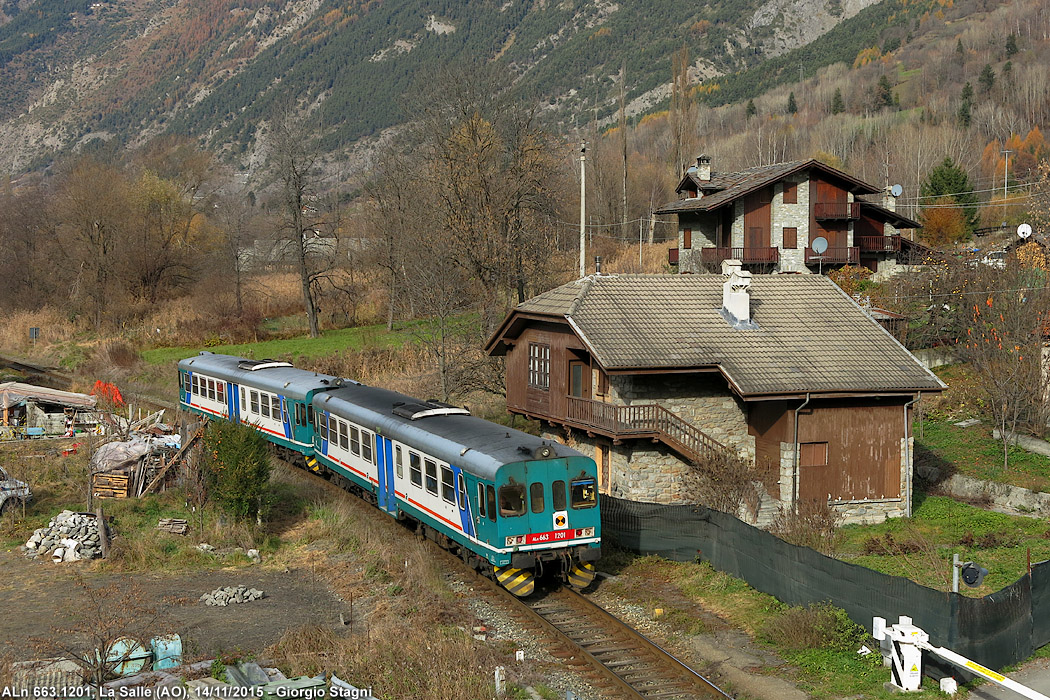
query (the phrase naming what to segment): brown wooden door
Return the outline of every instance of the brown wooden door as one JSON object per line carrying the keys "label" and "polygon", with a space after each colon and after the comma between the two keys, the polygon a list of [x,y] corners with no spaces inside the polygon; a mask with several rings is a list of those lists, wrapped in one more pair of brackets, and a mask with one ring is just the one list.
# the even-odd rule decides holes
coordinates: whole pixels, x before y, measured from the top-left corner
{"label": "brown wooden door", "polygon": [[568,381],[568,392],[570,396],[587,399],[591,399],[591,372],[587,363],[576,360],[570,360],[569,364]]}
{"label": "brown wooden door", "polygon": [[772,188],[767,187],[746,197],[744,201],[745,210],[744,221],[744,249],[753,250],[770,247],[771,212]]}

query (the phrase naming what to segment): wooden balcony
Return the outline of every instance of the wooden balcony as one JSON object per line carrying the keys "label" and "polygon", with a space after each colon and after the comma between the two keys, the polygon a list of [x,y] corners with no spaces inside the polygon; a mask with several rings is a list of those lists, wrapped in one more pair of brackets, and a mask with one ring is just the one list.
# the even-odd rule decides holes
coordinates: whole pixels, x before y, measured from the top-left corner
{"label": "wooden balcony", "polygon": [[810,248],[806,248],[805,253],[805,261],[807,265],[830,264],[855,264],[859,263],[860,251],[860,247],[837,247],[833,248],[829,248],[822,254],[818,254]]}
{"label": "wooden balcony", "polygon": [[854,240],[862,252],[893,252],[900,251],[901,247],[901,238],[898,234],[893,236],[855,236]]}
{"label": "wooden balcony", "polygon": [[566,421],[569,425],[582,428],[610,437],[615,440],[647,438],[662,442],[694,463],[714,455],[728,452],[726,447],[677,415],[658,404],[626,405],[611,404],[577,397],[568,396]]}
{"label": "wooden balcony", "polygon": [[814,218],[818,220],[854,220],[860,218],[860,202],[815,202],[813,206]]}
{"label": "wooden balcony", "polygon": [[775,247],[749,248],[707,247],[700,249],[702,262],[706,265],[718,265],[725,259],[736,259],[745,264],[761,264],[774,265],[779,262],[779,249]]}

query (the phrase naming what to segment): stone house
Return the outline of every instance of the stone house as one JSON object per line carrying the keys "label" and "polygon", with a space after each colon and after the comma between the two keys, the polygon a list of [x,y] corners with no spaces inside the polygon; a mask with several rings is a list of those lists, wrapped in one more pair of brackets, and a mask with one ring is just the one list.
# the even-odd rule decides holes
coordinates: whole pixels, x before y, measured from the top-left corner
{"label": "stone house", "polygon": [[[895,212],[894,195],[816,160],[790,162],[757,167],[738,172],[724,173],[712,171],[710,158],[702,155],[686,172],[675,191],[680,198],[659,208],[655,213],[678,215],[678,246],[669,250],[669,261],[677,264],[680,273],[716,272],[724,259],[739,259],[746,269],[757,272],[818,272],[849,264],[861,264],[884,278],[908,265],[919,264],[932,251],[900,234],[902,229],[918,229],[920,224]],[[861,196],[881,195],[880,203],[863,200]],[[813,248],[818,238],[823,238],[827,249]]]}
{"label": "stone house", "polygon": [[[486,346],[489,355],[505,356],[508,411],[542,421],[548,434],[595,456],[601,492],[634,500],[665,503],[695,502],[687,486],[691,466],[712,453],[730,449],[755,464],[760,476],[760,501],[767,518],[777,507],[811,499],[826,500],[850,522],[868,522],[910,514],[912,467],[911,407],[923,392],[941,392],[946,386],[829,279],[815,275],[752,275],[737,261],[725,261],[725,275],[593,275],[546,292],[513,308]],[[757,508],[749,517],[761,521]]]}

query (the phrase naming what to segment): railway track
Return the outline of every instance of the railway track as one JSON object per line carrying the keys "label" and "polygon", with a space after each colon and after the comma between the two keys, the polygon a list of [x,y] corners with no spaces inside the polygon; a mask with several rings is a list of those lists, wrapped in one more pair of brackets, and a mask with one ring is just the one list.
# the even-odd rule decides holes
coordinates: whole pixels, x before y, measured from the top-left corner
{"label": "railway track", "polygon": [[731,697],[698,673],[621,620],[576,591],[568,588],[560,588],[549,592],[541,598],[519,601],[580,653],[580,658],[605,679],[616,697],[679,700],[726,698]]}
{"label": "railway track", "polygon": [[[473,573],[476,591],[500,602],[522,626],[546,637],[554,643],[549,652],[586,681],[607,700],[716,700],[733,698],[711,682],[627,624],[573,589],[562,587],[545,589],[525,599],[516,597],[493,580],[467,567],[458,556],[428,541],[429,549],[453,566]],[[373,507],[364,512],[379,515]]]}

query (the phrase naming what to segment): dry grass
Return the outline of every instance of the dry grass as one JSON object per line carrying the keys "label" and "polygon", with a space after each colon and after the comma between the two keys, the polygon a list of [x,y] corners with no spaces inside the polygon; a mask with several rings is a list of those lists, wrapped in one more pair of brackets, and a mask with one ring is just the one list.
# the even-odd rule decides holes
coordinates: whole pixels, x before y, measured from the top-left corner
{"label": "dry grass", "polygon": [[[641,264],[639,264],[639,246],[636,242],[629,244],[623,244],[611,241],[606,241],[598,246],[594,254],[603,256],[602,272],[612,274],[629,274],[633,273],[654,274],[667,273],[673,271],[668,264],[668,248],[673,247],[677,244],[671,241],[651,244],[643,243],[641,247]],[[588,270],[593,263],[593,254],[588,261]]]}
{"label": "dry grass", "polygon": [[[87,330],[85,322],[72,320],[59,309],[47,306],[35,311],[13,311],[0,315],[0,347],[23,356],[34,358],[47,356],[53,346],[70,342],[79,334]],[[29,329],[33,327],[41,328],[40,337],[37,343],[30,343]]]}
{"label": "dry grass", "polygon": [[312,675],[324,670],[329,671],[360,686],[368,686],[377,697],[421,698],[441,698],[445,700],[474,700],[492,695],[492,671],[499,661],[495,654],[471,638],[466,632],[454,627],[430,631],[411,623],[411,614],[401,618],[390,614],[382,627],[371,627],[367,633],[344,637],[327,628],[304,627],[288,631],[279,642],[267,650],[267,654],[288,675]]}

